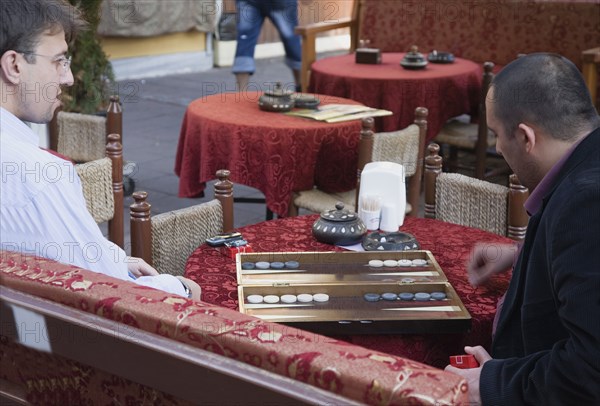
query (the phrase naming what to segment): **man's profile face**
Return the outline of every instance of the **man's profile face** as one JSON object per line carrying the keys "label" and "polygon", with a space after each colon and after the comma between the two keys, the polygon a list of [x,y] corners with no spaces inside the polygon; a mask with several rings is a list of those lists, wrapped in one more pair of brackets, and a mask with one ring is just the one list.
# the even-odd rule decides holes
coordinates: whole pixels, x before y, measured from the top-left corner
{"label": "man's profile face", "polygon": [[499,154],[502,155],[512,170],[517,176],[521,184],[533,190],[539,181],[538,177],[539,173],[537,166],[530,155],[526,152],[523,134],[519,129],[513,134],[507,133],[503,124],[495,114],[494,88],[491,86],[486,98],[486,116],[488,128],[496,134],[496,149]]}
{"label": "man's profile face", "polygon": [[[61,30],[55,33],[46,32],[41,36],[35,49],[31,52],[37,54],[28,57],[35,58],[35,63],[28,63],[24,60],[20,65],[23,69],[20,90],[21,111],[23,112],[24,120],[36,123],[48,123],[52,118],[55,111],[61,104],[58,97],[61,93],[61,86],[71,86],[74,80],[70,67],[64,68],[64,64],[58,60],[64,60],[68,48],[65,39],[64,31]],[[18,57],[25,58],[22,54]]]}

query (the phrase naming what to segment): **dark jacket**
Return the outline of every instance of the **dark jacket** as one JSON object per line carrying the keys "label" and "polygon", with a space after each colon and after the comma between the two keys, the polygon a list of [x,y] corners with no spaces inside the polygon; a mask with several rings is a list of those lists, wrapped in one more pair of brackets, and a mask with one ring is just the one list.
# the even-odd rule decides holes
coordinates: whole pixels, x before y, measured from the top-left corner
{"label": "dark jacket", "polygon": [[480,390],[483,405],[514,405],[521,404],[544,405],[556,404],[567,405],[600,405],[600,127],[585,138],[576,148],[567,160],[549,193],[543,200],[542,208],[531,217],[523,247],[515,268],[498,323],[492,347],[493,359],[484,365],[480,380]]}

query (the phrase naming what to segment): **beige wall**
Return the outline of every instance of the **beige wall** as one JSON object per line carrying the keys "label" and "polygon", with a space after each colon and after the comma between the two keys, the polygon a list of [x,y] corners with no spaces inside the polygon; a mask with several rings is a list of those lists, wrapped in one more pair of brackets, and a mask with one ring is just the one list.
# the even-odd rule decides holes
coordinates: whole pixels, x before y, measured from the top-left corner
{"label": "beige wall", "polygon": [[167,34],[159,36],[147,37],[102,37],[101,42],[103,49],[110,59],[115,59],[148,56],[171,54],[183,52],[199,52],[205,50],[206,34],[202,32],[193,31],[189,32]]}

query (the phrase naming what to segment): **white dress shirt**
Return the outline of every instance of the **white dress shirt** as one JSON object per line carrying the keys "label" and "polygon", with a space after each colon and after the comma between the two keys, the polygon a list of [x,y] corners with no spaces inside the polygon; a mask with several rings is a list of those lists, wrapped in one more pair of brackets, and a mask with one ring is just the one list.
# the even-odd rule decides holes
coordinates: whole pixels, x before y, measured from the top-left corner
{"label": "white dress shirt", "polygon": [[5,250],[30,253],[77,266],[124,280],[133,280],[138,284],[153,287],[171,293],[186,295],[183,286],[179,280],[172,275],[144,276],[135,279],[128,273],[126,253],[118,246],[106,239],[92,217],[87,210],[79,177],[72,164],[38,147],[38,138],[28,126],[7,110],[0,108],[0,172],[1,180],[0,201],[0,247]]}

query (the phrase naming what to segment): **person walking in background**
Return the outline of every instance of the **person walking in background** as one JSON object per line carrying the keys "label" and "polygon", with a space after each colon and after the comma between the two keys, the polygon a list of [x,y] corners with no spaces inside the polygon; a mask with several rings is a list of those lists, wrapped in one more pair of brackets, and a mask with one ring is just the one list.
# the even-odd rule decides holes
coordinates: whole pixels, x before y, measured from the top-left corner
{"label": "person walking in background", "polygon": [[300,37],[293,32],[298,23],[298,6],[296,0],[236,0],[237,13],[237,45],[233,68],[236,79],[238,90],[243,90],[247,88],[250,76],[255,72],[255,66],[254,53],[264,20],[267,17],[272,21],[278,31],[285,50],[286,57],[285,63],[293,72],[296,90],[300,91],[301,45]]}

